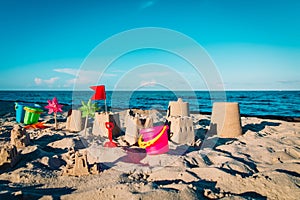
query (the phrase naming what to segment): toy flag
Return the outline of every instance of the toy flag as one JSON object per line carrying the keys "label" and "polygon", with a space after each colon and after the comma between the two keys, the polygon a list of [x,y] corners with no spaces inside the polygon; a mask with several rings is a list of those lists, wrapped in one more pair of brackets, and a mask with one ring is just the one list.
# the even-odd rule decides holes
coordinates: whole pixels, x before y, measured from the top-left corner
{"label": "toy flag", "polygon": [[104,85],[100,85],[98,86],[91,86],[90,88],[95,91],[94,95],[91,98],[91,100],[106,100],[106,96],[105,87]]}

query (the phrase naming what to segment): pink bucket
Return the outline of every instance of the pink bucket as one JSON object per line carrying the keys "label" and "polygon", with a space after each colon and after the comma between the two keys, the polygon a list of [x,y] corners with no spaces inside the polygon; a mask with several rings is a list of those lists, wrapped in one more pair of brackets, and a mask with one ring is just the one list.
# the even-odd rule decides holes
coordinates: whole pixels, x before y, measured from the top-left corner
{"label": "pink bucket", "polygon": [[141,148],[145,148],[148,155],[162,154],[168,152],[169,148],[168,143],[168,136],[167,132],[169,128],[166,124],[165,126],[158,126],[151,128],[144,129],[140,130],[141,137],[140,135],[140,137],[138,143]]}

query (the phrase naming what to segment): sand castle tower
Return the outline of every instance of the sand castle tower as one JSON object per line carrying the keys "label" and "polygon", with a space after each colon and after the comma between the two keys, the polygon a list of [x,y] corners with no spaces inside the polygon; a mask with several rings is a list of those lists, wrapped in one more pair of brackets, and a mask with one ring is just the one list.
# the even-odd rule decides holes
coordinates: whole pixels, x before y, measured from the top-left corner
{"label": "sand castle tower", "polygon": [[169,105],[167,115],[167,123],[169,124],[170,130],[170,140],[171,140],[176,143],[181,144],[193,144],[195,136],[194,132],[193,121],[191,117],[190,118],[189,103],[187,102],[183,102],[181,98],[179,98],[178,101],[174,102],[174,101],[169,102]]}
{"label": "sand castle tower", "polygon": [[30,138],[27,132],[26,133],[26,129],[21,127],[20,125],[16,124],[13,128],[11,132],[11,145],[15,145],[18,148],[23,148],[27,146],[30,142]]}
{"label": "sand castle tower", "polygon": [[135,117],[129,116],[126,119],[125,124],[126,128],[125,137],[124,139],[130,144],[128,145],[132,145],[136,143],[137,143],[138,139],[139,130],[138,127],[139,119]]}
{"label": "sand castle tower", "polygon": [[139,134],[139,130],[153,127],[153,120],[150,116],[150,115],[149,111],[145,111],[139,110],[141,111],[135,110],[136,111],[130,110],[129,110],[125,118],[125,126],[126,128],[125,137],[124,139],[131,145],[137,143]]}
{"label": "sand castle tower", "polygon": [[187,102],[183,102],[181,98],[177,98],[179,99],[176,101],[170,101],[169,104],[167,114],[168,118],[170,116],[178,117],[179,116],[190,116],[189,107],[189,103]]}
{"label": "sand castle tower", "polygon": [[86,151],[83,153],[82,154],[72,148],[72,149],[69,150],[67,157],[68,158],[68,162],[64,170],[63,171],[62,175],[82,176],[85,175],[94,174],[98,174],[100,170],[99,169],[97,164],[95,164],[91,166],[88,163],[87,159],[87,155]]}
{"label": "sand castle tower", "polygon": [[79,110],[70,110],[68,113],[68,115],[66,123],[66,129],[72,132],[80,132],[82,129],[82,122],[81,111]]}
{"label": "sand castle tower", "polygon": [[214,134],[216,134],[221,137],[226,138],[234,138],[239,136],[242,135],[242,131],[240,113],[239,104],[235,102],[217,102],[213,104],[213,107],[209,133]]}
{"label": "sand castle tower", "polygon": [[0,153],[0,166],[6,165],[10,165],[8,166],[13,167],[19,160],[19,153],[15,145],[5,145],[5,146],[1,148]]}
{"label": "sand castle tower", "polygon": [[106,137],[107,139],[108,135],[108,130],[105,125],[106,122],[112,122],[114,125],[114,127],[112,131],[113,137],[114,138],[120,136],[121,131],[120,128],[120,123],[119,114],[117,113],[111,113],[113,112],[107,113],[108,112],[100,113],[96,112],[95,115],[92,132],[93,135],[97,136]]}

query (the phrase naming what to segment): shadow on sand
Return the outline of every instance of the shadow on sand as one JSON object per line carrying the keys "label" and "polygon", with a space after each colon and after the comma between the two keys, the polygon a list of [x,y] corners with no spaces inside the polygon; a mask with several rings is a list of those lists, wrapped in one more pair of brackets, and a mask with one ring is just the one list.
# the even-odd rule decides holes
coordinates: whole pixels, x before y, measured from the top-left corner
{"label": "shadow on sand", "polygon": [[[61,196],[64,195],[72,193],[72,192],[76,190],[71,188],[66,187],[60,188],[42,188],[43,184],[39,184],[31,186],[25,186],[21,184],[12,183],[9,181],[4,180],[0,180],[0,191],[3,191],[0,195],[0,199],[30,199],[32,200],[39,199],[44,196],[51,196],[53,200],[54,199],[56,200],[60,199]],[[15,193],[18,192],[21,191],[21,193]]]}
{"label": "shadow on sand", "polygon": [[100,167],[102,170],[106,170],[111,168],[115,166],[118,162],[129,163],[135,164],[141,166],[148,166],[147,164],[141,163],[141,159],[142,160],[147,156],[146,149],[136,148],[133,149],[129,147],[122,147],[123,151],[127,154],[119,158],[112,162],[102,162],[100,163]]}
{"label": "shadow on sand", "polygon": [[243,133],[245,133],[249,130],[254,132],[258,132],[263,130],[263,128],[264,130],[266,126],[278,126],[282,123],[271,122],[265,121],[260,122],[262,123],[256,124],[247,124],[244,126],[243,127]]}
{"label": "shadow on sand", "polygon": [[[168,185],[177,184],[184,184],[188,185],[192,184],[195,190],[195,194],[198,200],[199,199],[205,199],[210,198],[204,195],[204,190],[209,188],[210,192],[209,193],[219,194],[221,193],[220,188],[216,187],[217,183],[216,181],[209,181],[201,179],[198,175],[192,172],[188,171],[188,173],[190,173],[194,176],[198,178],[198,181],[196,181],[186,182],[180,179],[170,180],[164,180],[154,181],[152,184],[158,188],[159,185],[161,187],[159,188],[168,191],[181,192],[177,189],[173,189],[175,188],[168,187]],[[242,197],[246,199],[252,199],[265,200],[268,198],[267,197],[255,192],[251,191],[252,192],[245,192],[240,194],[228,192],[222,192],[223,197],[224,196],[237,196]]]}

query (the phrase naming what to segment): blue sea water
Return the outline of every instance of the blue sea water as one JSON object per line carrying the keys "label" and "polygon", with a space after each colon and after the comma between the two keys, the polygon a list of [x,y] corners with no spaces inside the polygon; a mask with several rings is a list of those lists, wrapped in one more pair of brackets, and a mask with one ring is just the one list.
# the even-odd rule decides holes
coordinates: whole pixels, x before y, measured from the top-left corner
{"label": "blue sea water", "polygon": [[[136,108],[147,109],[153,109],[166,110],[168,106],[169,101],[176,101],[178,97],[190,103],[190,110],[194,112],[209,113],[212,109],[212,103],[218,101],[239,102],[240,106],[240,111],[242,115],[259,116],[269,116],[292,117],[300,117],[300,91],[228,91],[225,93],[226,97],[225,100],[220,92],[220,98],[218,98],[217,92],[213,94],[207,91],[186,92],[158,91],[137,91],[133,92],[119,91],[107,91],[107,106],[113,110],[118,109]],[[87,101],[92,95],[94,91],[78,91],[74,92],[70,91],[0,91],[0,101],[17,102],[15,101],[22,102],[47,103],[47,100],[57,96],[59,103],[67,105],[79,105],[83,99],[83,101]],[[98,101],[99,106],[104,105],[104,101]]]}

